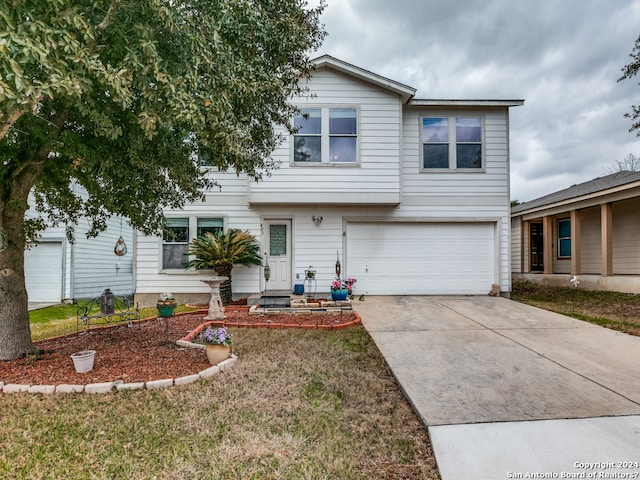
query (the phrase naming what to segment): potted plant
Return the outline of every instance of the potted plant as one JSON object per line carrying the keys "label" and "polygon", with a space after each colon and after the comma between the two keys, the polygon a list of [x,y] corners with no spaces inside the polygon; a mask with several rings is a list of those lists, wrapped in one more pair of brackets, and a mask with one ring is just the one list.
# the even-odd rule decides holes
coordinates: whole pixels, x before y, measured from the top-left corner
{"label": "potted plant", "polygon": [[316,270],[313,270],[313,266],[310,265],[308,269],[306,270],[305,271],[305,278],[308,279],[315,279],[316,274]]}
{"label": "potted plant", "polygon": [[195,258],[187,263],[187,268],[204,269],[202,268],[212,269],[220,276],[229,278],[220,285],[220,293],[222,304],[227,305],[232,302],[232,269],[235,264],[246,266],[254,265],[258,266],[262,265],[263,260],[259,253],[259,245],[255,237],[247,230],[230,229],[223,233],[215,235],[210,232],[193,240],[187,247],[186,254],[195,256]]}
{"label": "potted plant", "polygon": [[331,287],[331,296],[333,301],[343,301],[347,299],[348,293],[348,288],[346,282],[338,278],[332,282]]}
{"label": "potted plant", "polygon": [[209,326],[197,336],[195,342],[205,344],[207,357],[209,361],[213,366],[223,361],[231,356],[232,335],[228,332],[226,327],[215,327]]}
{"label": "potted plant", "polygon": [[173,315],[175,309],[177,304],[175,299],[171,293],[163,293],[158,300],[156,305],[158,312],[158,316],[163,317],[168,317]]}
{"label": "potted plant", "polygon": [[352,295],[353,286],[357,281],[357,279],[352,277],[348,277],[344,282],[345,283],[348,290],[348,295]]}
{"label": "potted plant", "polygon": [[73,353],[71,357],[74,364],[74,367],[77,373],[85,373],[91,371],[93,368],[96,351],[87,349],[79,352]]}

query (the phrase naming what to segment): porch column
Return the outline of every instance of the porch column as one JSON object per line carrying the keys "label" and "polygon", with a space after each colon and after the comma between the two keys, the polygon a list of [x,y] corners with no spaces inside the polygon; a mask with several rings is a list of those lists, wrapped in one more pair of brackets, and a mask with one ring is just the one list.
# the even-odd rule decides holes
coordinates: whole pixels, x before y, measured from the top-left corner
{"label": "porch column", "polygon": [[581,235],[580,212],[579,210],[573,210],[570,212],[571,232],[571,275],[581,275]]}
{"label": "porch column", "polygon": [[542,220],[543,228],[543,240],[544,244],[543,249],[543,254],[544,274],[553,274],[553,218],[549,216],[544,216]]}
{"label": "porch column", "polygon": [[[528,253],[531,249],[530,226],[530,221],[524,220],[520,216],[520,226],[521,230],[520,235],[520,268],[519,273],[523,273],[530,270],[530,266],[527,267],[525,263],[526,259],[531,255]],[[528,249],[525,245],[529,245]]]}
{"label": "porch column", "polygon": [[610,203],[601,204],[601,260],[602,258],[601,276],[613,276],[612,262],[613,258],[612,253],[613,253],[612,242],[612,207]]}

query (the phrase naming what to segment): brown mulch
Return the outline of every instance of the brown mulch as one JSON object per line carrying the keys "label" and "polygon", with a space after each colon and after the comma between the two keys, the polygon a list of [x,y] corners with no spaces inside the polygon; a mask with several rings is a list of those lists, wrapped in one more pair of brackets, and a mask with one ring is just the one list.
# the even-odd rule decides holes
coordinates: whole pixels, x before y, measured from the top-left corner
{"label": "brown mulch", "polygon": [[[142,382],[191,375],[210,367],[204,350],[180,347],[174,343],[204,322],[205,313],[200,313],[177,315],[168,319],[166,334],[163,321],[155,318],[141,321],[129,328],[126,324],[105,328],[92,329],[88,334],[72,335],[35,342],[41,353],[24,358],[8,361],[0,361],[0,382],[17,384],[40,385],[81,384],[121,381],[127,383]],[[349,311],[339,315],[327,314],[301,315],[249,315],[245,309],[235,309],[227,307],[224,323],[230,327],[238,326],[247,327],[255,326],[283,328],[284,326],[301,328],[305,325],[315,328],[332,328],[353,322],[357,317]],[[97,351],[92,372],[76,374],[70,354],[90,348]]]}

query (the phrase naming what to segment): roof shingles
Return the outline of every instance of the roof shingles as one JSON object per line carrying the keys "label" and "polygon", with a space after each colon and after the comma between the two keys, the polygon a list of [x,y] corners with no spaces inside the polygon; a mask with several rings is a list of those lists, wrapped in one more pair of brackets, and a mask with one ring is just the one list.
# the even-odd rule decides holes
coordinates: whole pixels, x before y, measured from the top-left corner
{"label": "roof shingles", "polygon": [[632,171],[621,171],[603,177],[599,177],[590,181],[572,186],[566,189],[558,191],[536,199],[514,206],[511,211],[512,215],[536,208],[545,206],[595,193],[613,188],[630,183],[640,181],[640,172]]}

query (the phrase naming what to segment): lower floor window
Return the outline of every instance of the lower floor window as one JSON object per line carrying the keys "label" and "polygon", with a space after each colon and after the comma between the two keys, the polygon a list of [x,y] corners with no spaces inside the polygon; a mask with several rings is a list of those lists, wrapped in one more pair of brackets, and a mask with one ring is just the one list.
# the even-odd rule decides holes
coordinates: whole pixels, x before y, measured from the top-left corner
{"label": "lower floor window", "polygon": [[571,258],[571,226],[570,219],[563,219],[558,221],[558,258]]}
{"label": "lower floor window", "polygon": [[189,241],[197,236],[201,236],[208,232],[217,235],[223,232],[223,218],[167,218],[165,227],[163,231],[162,244],[162,270],[175,269],[184,269],[188,259],[186,252]]}

